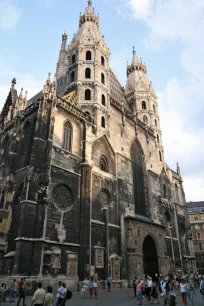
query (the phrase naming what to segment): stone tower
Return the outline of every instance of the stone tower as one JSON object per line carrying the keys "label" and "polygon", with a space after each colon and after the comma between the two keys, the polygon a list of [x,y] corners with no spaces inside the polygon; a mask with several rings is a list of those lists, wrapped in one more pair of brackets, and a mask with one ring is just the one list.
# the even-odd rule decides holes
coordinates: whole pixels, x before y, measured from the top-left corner
{"label": "stone tower", "polygon": [[160,162],[163,162],[163,150],[161,132],[160,125],[160,121],[158,113],[158,108],[157,97],[154,90],[152,86],[152,82],[147,79],[147,71],[146,64],[142,62],[142,59],[138,60],[135,49],[133,46],[133,56],[132,61],[130,65],[127,64],[127,77],[126,94],[129,105],[134,115],[134,117],[139,119],[146,125],[153,129],[155,134],[155,139],[158,151]]}

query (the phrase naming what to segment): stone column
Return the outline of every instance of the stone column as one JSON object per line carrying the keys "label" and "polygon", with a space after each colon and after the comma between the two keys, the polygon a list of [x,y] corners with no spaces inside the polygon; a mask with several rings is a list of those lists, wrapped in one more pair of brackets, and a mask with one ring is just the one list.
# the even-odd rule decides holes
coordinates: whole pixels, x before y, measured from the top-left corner
{"label": "stone column", "polygon": [[105,255],[104,266],[105,280],[109,274],[109,236],[108,219],[108,207],[104,207],[103,211],[104,223],[104,234],[105,250]]}
{"label": "stone column", "polygon": [[78,271],[77,266],[78,268],[78,254],[73,252],[68,251],[66,252],[67,254],[67,276],[68,280],[73,280],[77,279]]}

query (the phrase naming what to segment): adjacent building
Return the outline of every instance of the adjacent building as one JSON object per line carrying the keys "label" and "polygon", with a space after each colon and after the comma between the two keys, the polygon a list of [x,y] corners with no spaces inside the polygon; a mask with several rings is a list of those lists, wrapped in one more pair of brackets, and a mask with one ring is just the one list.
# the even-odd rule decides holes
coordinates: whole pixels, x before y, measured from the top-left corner
{"label": "adjacent building", "polygon": [[133,277],[148,274],[195,270],[195,263],[184,191],[180,169],[177,164],[176,171],[169,168],[165,160],[157,97],[151,82],[147,77],[147,67],[137,56],[134,48],[131,62],[127,67],[127,85],[122,87],[110,66],[110,51],[100,30],[99,16],[95,13],[90,0],[84,14],[80,16],[78,30],[67,47],[67,33],[62,34],[62,43],[55,77],[52,82],[49,75],[42,90],[27,102],[27,94],[17,93],[14,80],[0,116],[1,129],[0,140],[0,233],[1,275],[24,275],[29,278],[42,276],[49,281],[58,276],[69,281],[69,286],[88,275],[97,275],[100,280],[104,280],[110,273],[116,286],[122,286],[132,282]]}
{"label": "adjacent building", "polygon": [[188,202],[187,205],[190,222],[192,234],[193,243],[196,259],[197,270],[199,274],[204,274],[204,201],[200,201],[198,202]]}

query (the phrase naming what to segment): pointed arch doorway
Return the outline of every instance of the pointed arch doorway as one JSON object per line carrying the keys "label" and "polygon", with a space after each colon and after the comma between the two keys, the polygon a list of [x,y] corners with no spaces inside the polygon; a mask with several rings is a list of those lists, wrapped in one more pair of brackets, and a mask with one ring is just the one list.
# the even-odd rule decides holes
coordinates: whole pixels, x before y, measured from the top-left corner
{"label": "pointed arch doorway", "polygon": [[154,273],[159,273],[159,269],[158,258],[157,248],[154,239],[149,235],[144,239],[143,246],[143,260],[144,274],[148,274],[152,276],[156,274]]}

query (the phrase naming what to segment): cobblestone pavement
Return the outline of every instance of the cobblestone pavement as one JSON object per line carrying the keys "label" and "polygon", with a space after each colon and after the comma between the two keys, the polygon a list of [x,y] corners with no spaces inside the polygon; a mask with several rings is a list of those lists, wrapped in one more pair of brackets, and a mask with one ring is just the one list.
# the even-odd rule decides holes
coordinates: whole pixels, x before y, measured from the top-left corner
{"label": "cobblestone pavement", "polygon": [[[122,306],[129,306],[138,305],[138,301],[133,297],[133,290],[129,289],[125,290],[120,290],[110,292],[110,293],[106,291],[99,291],[98,300],[87,298],[83,299],[79,293],[73,293],[73,295],[72,299],[66,302],[66,306],[115,306],[113,305]],[[196,294],[194,304],[196,306],[204,306],[204,302],[203,302],[199,291],[197,291]],[[182,306],[181,298],[179,293],[177,293],[177,306]],[[2,306],[16,306],[16,303],[12,303],[8,302],[6,303],[2,303]],[[31,297],[27,297],[26,300],[26,305],[29,306],[31,305]],[[145,298],[142,305],[151,305],[150,302],[149,304]],[[188,306],[191,306],[190,302],[188,300]],[[20,305],[21,306],[22,306],[22,301]],[[163,305],[162,302],[161,305]]]}

